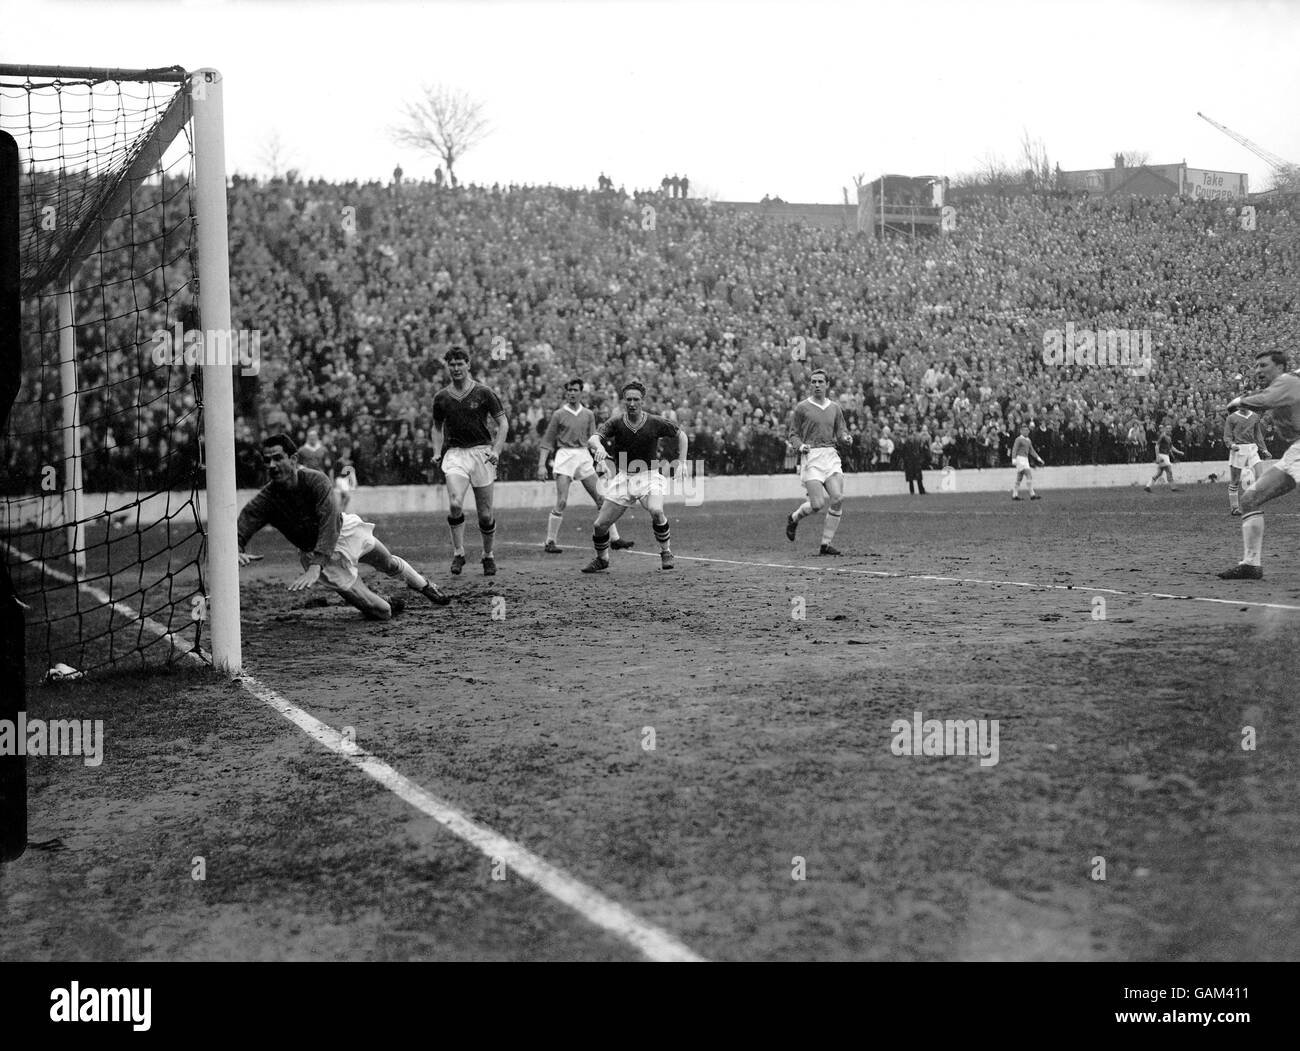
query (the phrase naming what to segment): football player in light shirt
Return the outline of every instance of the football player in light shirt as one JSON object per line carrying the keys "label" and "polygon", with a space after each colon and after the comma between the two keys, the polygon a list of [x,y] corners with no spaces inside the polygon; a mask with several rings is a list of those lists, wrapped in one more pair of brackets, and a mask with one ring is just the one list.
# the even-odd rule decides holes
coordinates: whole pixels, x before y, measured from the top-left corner
{"label": "football player in light shirt", "polygon": [[[1223,433],[1223,441],[1229,448],[1230,479],[1228,489],[1231,515],[1240,517],[1241,513],[1239,499],[1243,471],[1251,471],[1261,460],[1271,458],[1262,430],[1262,417],[1252,409],[1239,407],[1226,416]],[[1247,479],[1247,487],[1253,482],[1254,476],[1253,472]]]}
{"label": "football player in light shirt", "polygon": [[839,556],[842,552],[831,544],[842,518],[843,484],[842,465],[836,445],[849,443],[851,439],[840,405],[828,397],[829,381],[825,369],[817,368],[810,375],[811,395],[796,406],[791,416],[788,445],[800,453],[800,475],[808,498],[786,517],[785,528],[787,539],[794,542],[799,520],[827,509],[818,554],[826,556]]}
{"label": "football player in light shirt", "polygon": [[[571,379],[565,384],[566,402],[551,417],[542,440],[537,471],[538,480],[544,482],[546,478],[546,461],[551,450],[555,453],[553,468],[556,486],[555,504],[548,518],[547,537],[543,551],[554,554],[563,553],[557,542],[571,483],[576,480],[582,483],[599,511],[604,499],[593,460],[587,444],[596,431],[595,416],[591,409],[581,405],[582,379]],[[611,549],[618,550],[634,547],[634,542],[621,540],[616,525],[610,524]]]}
{"label": "football player in light shirt", "polygon": [[1172,455],[1186,455],[1183,451],[1173,445],[1169,426],[1164,426],[1157,437],[1155,462],[1156,466],[1156,473],[1144,488],[1147,493],[1152,493],[1154,485],[1158,483],[1162,475],[1167,477],[1171,492],[1181,491],[1175,487],[1172,469]]}
{"label": "football player in light shirt", "polygon": [[1019,429],[1020,433],[1014,441],[1011,453],[1012,463],[1016,470],[1016,474],[1012,492],[1012,500],[1020,500],[1019,493],[1023,479],[1029,487],[1031,501],[1040,499],[1033,486],[1033,474],[1030,464],[1031,458],[1040,466],[1046,465],[1033,447],[1031,439],[1028,437],[1029,427],[1028,423],[1022,423]]}
{"label": "football player in light shirt", "polygon": [[1300,477],[1300,375],[1287,371],[1287,357],[1283,351],[1260,351],[1256,357],[1256,378],[1266,388],[1249,396],[1234,398],[1226,408],[1233,411],[1242,406],[1271,414],[1274,431],[1289,446],[1281,457],[1266,464],[1253,483],[1240,497],[1243,558],[1238,565],[1218,575],[1223,579],[1262,579],[1262,541],[1264,530],[1263,504],[1295,489]]}

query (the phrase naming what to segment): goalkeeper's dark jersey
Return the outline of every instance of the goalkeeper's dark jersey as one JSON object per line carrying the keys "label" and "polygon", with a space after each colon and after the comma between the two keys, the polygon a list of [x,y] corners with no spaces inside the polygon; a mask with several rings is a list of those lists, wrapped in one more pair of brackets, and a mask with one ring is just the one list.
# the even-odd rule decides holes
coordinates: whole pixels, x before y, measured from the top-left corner
{"label": "goalkeeper's dark jersey", "polygon": [[311,552],[311,561],[322,566],[328,565],[341,530],[343,516],[334,502],[334,485],[322,472],[300,467],[293,481],[285,486],[271,482],[251,499],[241,512],[238,519],[238,546],[242,552],[253,535],[266,525],[276,527],[299,551]]}
{"label": "goalkeeper's dark jersey", "polygon": [[487,423],[495,417],[505,414],[497,394],[475,381],[464,394],[458,394],[453,386],[445,387],[435,395],[432,414],[434,424],[442,428],[445,448],[469,448],[492,444],[492,435]]}
{"label": "goalkeeper's dark jersey", "polygon": [[[663,417],[645,413],[635,427],[629,425],[624,415],[614,416],[601,425],[598,432],[605,448],[618,470],[630,475],[649,470],[651,461],[657,460],[660,440],[666,438],[676,441],[680,432],[678,426]],[[673,448],[668,460],[676,459],[677,449]]]}

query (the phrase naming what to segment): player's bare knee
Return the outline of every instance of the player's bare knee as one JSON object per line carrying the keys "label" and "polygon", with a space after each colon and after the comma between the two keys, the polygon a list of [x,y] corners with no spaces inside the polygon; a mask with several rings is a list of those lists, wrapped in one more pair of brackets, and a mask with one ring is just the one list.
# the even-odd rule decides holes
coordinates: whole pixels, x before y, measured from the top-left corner
{"label": "player's bare knee", "polygon": [[567,500],[563,498],[557,498],[554,507],[554,512],[557,514],[561,514],[566,508],[567,504]]}
{"label": "player's bare knee", "polygon": [[829,509],[837,514],[842,512],[843,500],[842,499],[834,499],[829,502]]}

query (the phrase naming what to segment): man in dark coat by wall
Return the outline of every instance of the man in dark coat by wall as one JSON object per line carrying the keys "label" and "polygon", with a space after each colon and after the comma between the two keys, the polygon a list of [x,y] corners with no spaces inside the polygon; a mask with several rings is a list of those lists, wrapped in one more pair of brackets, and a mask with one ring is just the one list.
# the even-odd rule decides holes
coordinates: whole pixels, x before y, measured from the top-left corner
{"label": "man in dark coat by wall", "polygon": [[918,491],[921,496],[926,494],[922,477],[922,471],[929,453],[928,445],[918,432],[912,431],[904,442],[901,451],[905,474],[910,494]]}

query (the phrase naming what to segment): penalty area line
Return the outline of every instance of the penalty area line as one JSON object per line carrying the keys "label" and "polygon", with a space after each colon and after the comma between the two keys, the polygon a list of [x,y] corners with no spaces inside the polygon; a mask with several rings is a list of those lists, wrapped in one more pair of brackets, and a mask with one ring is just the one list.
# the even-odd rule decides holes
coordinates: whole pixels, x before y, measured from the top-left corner
{"label": "penalty area line", "polygon": [[[704,958],[670,935],[505,836],[473,820],[452,805],[436,797],[379,758],[358,748],[338,731],[298,707],[251,675],[241,673],[235,679],[249,694],[293,724],[318,743],[338,755],[490,859],[502,858],[510,869],[593,924],[631,946],[654,962],[703,962]],[[164,625],[113,599],[103,591],[16,549],[0,540],[13,555],[66,583],[75,583],[117,613],[139,620],[148,630],[177,644],[177,640]],[[207,664],[193,647],[183,655]]]}
{"label": "penalty area line", "polygon": [[[787,564],[724,559],[698,556],[690,556],[674,553],[677,560],[761,568],[772,568],[857,575],[891,579],[998,586],[1007,586],[1043,590],[1055,590],[1091,594],[1100,594],[1242,606],[1300,612],[1300,605],[1163,593],[1128,591],[1115,588],[976,578],[970,578],[876,570],[855,569],[846,567]],[[628,551],[623,553],[657,558],[657,553],[641,551]]]}

